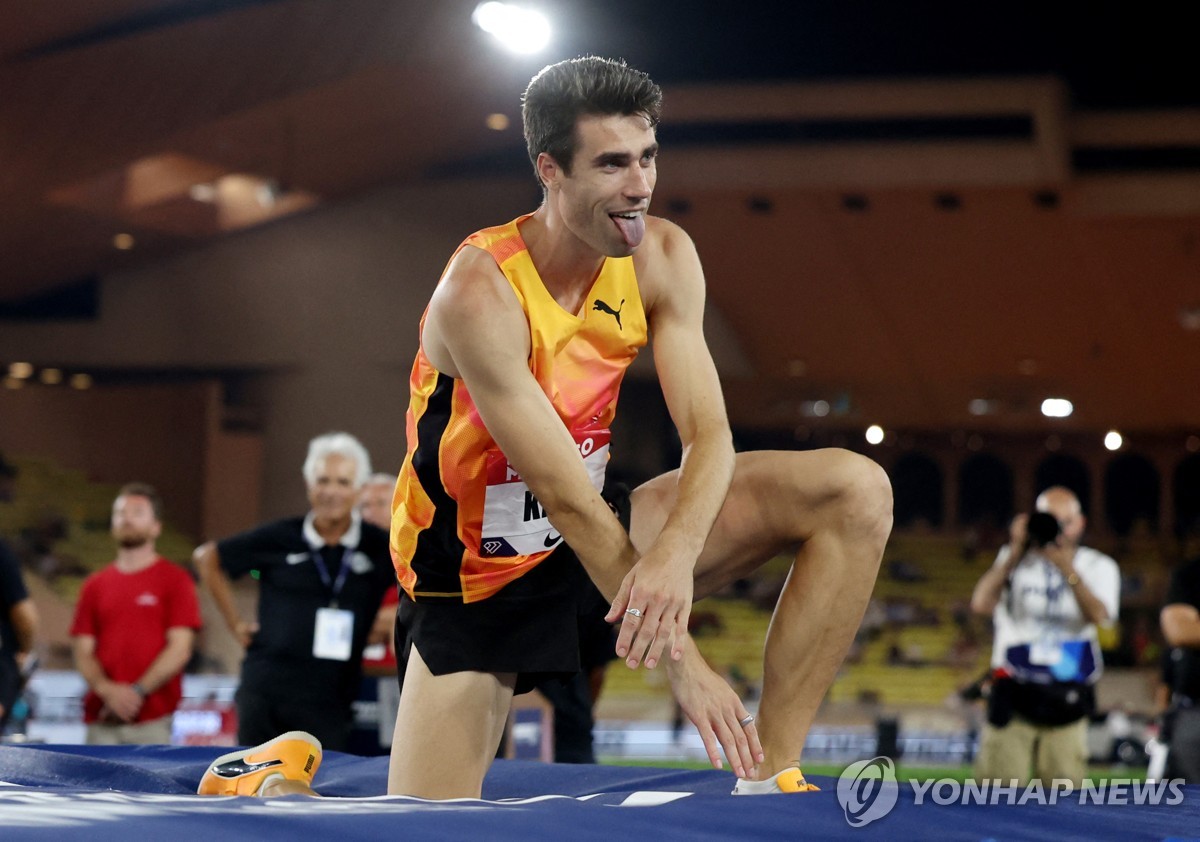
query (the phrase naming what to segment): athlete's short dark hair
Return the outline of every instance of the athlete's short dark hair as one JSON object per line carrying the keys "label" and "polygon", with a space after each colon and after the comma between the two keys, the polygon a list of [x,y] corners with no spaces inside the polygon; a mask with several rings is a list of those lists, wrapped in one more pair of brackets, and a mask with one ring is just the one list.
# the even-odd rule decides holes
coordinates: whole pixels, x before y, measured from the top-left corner
{"label": "athlete's short dark hair", "polygon": [[546,152],[569,175],[577,146],[576,125],[579,117],[585,115],[644,115],[652,129],[659,124],[663,92],[646,73],[633,69],[620,60],[586,56],[560,62],[543,68],[530,82],[522,98],[524,133],[531,162],[536,166],[539,153]]}

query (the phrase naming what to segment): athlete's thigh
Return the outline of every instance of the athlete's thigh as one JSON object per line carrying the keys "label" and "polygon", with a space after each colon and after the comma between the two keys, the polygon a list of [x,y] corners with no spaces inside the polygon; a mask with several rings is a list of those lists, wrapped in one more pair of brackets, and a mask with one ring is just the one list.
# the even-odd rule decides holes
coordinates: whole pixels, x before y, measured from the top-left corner
{"label": "athlete's thigh", "polygon": [[506,712],[511,699],[517,676],[512,673],[495,673],[467,670],[440,675],[433,675],[415,645],[410,651],[398,711],[407,723],[415,724],[415,730],[424,732],[426,719],[469,720],[470,725],[455,726],[461,728],[491,727],[486,725],[496,712]]}
{"label": "athlete's thigh", "polygon": [[[847,475],[862,468],[856,463],[868,461],[848,451],[831,449],[812,451],[759,451],[736,454],[734,474],[726,497],[696,565],[696,598],[701,598],[750,573],[766,561],[782,553],[793,553],[829,514],[829,504],[847,487]],[[678,471],[669,472],[640,486],[632,492],[630,538],[639,553],[647,551],[660,532],[675,503]]]}
{"label": "athlete's thigh", "polygon": [[466,671],[434,676],[414,646],[410,652],[398,709],[389,768],[389,793],[412,795],[428,798],[478,797],[483,778],[496,751],[511,701],[517,675]]}

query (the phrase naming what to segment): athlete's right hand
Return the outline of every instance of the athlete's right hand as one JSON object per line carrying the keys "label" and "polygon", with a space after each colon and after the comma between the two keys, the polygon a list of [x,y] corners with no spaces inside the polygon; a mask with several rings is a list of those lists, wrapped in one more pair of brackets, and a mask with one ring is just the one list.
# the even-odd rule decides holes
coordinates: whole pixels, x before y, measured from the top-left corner
{"label": "athlete's right hand", "polygon": [[[620,622],[616,651],[618,656],[626,658],[627,667],[636,668],[642,663],[651,670],[657,666],[667,645],[671,644],[670,658],[677,661],[682,657],[692,602],[694,582],[691,564],[680,563],[679,557],[651,550],[639,560],[623,579],[605,620],[611,623]],[[629,613],[629,609],[636,609],[636,614]]]}

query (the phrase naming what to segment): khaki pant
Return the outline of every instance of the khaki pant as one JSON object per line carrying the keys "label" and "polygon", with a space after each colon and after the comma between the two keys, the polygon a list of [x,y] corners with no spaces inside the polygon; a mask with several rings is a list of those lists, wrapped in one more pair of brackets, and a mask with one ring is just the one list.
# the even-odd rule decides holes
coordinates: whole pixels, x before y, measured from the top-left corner
{"label": "khaki pant", "polygon": [[1086,737],[1088,721],[1086,717],[1065,726],[1040,726],[1015,715],[1009,723],[1000,729],[987,723],[983,728],[979,753],[975,761],[974,775],[977,780],[998,779],[1005,782],[1016,778],[1023,787],[1033,779],[1040,779],[1048,786],[1053,779],[1071,780],[1077,787],[1081,786],[1087,771],[1087,754]]}
{"label": "khaki pant", "polygon": [[92,723],[87,725],[86,743],[90,745],[134,745],[171,744],[172,715],[168,715],[158,719],[136,724],[112,724]]}

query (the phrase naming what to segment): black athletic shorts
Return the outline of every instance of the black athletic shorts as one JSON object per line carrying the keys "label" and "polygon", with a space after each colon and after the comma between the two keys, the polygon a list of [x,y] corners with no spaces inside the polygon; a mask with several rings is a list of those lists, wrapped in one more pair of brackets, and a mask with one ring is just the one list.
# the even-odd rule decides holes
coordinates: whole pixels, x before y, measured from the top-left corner
{"label": "black athletic shorts", "polygon": [[[397,652],[403,652],[406,662],[410,646],[415,645],[433,675],[467,671],[518,674],[516,693],[526,692],[547,679],[569,677],[585,666],[596,666],[614,657],[615,635],[602,629],[608,604],[588,576],[573,550],[564,544],[531,570],[484,600],[467,604],[455,599],[433,598],[414,601],[401,589],[395,636]],[[615,483],[602,494],[625,528],[629,528],[631,508],[629,488]]]}

